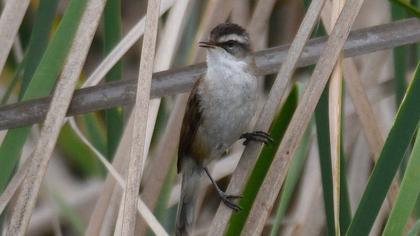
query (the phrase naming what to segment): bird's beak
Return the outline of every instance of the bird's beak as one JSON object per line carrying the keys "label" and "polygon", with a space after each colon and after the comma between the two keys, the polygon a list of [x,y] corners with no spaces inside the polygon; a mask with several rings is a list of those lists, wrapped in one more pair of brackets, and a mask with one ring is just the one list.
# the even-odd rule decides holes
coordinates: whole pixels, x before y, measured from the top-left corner
{"label": "bird's beak", "polygon": [[202,41],[200,42],[199,43],[199,47],[210,48],[215,48],[217,45],[213,42],[209,41],[209,42]]}

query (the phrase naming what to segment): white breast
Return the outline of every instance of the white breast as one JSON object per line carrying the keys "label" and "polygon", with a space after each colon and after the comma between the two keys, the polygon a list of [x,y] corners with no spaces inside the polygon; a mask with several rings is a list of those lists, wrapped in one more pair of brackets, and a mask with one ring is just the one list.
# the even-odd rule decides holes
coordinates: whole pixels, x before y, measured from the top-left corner
{"label": "white breast", "polygon": [[207,61],[208,63],[208,69],[202,84],[198,91],[201,96],[201,106],[203,114],[203,124],[200,133],[204,134],[216,152],[223,151],[235,142],[239,138],[241,134],[248,130],[249,122],[255,113],[257,85],[256,77],[247,68],[247,63],[228,57],[222,57],[217,56],[213,58],[211,53],[208,53]]}

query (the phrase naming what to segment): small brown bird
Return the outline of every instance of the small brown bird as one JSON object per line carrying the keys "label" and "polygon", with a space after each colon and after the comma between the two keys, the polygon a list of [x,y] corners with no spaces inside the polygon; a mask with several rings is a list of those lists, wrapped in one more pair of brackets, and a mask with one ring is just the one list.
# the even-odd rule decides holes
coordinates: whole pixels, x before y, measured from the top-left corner
{"label": "small brown bird", "polygon": [[194,208],[199,187],[200,176],[204,171],[208,176],[224,204],[237,212],[241,208],[232,201],[241,196],[228,195],[223,192],[211,176],[206,166],[210,161],[221,157],[226,150],[237,140],[241,138],[246,139],[244,145],[250,140],[266,143],[272,141],[270,135],[259,131],[247,133],[249,123],[255,112],[257,99],[257,79],[256,68],[248,33],[241,27],[235,24],[225,23],[217,26],[211,31],[209,41],[201,42],[199,46],[207,49],[206,59],[207,63],[207,70],[205,76],[196,81],[189,98],[181,130],[177,168],[182,174],[182,184],[180,201],[178,209],[176,227],[176,235],[190,235],[194,220]]}

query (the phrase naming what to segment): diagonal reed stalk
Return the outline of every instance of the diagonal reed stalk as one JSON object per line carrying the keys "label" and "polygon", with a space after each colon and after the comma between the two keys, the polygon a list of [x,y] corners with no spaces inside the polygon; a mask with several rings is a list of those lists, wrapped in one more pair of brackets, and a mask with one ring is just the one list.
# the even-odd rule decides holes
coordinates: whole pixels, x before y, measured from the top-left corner
{"label": "diagonal reed stalk", "polygon": [[261,233],[270,211],[280,189],[287,171],[290,160],[294,153],[313,112],[321,94],[336,63],[345,41],[348,36],[351,27],[362,5],[363,0],[348,0],[345,4],[328,40],[323,52],[306,87],[305,91],[277,152],[275,157],[255,201],[246,225],[243,232],[246,235],[253,235]]}
{"label": "diagonal reed stalk", "polygon": [[105,0],[90,0],[87,4],[79,25],[66,62],[54,93],[52,101],[38,141],[31,159],[31,163],[18,196],[17,202],[12,215],[11,222],[7,230],[7,235],[24,235],[32,214],[40,187],[48,167],[48,163],[50,159],[60,131],[68,107],[78,79],[88,52],[105,3]]}
{"label": "diagonal reed stalk", "polygon": [[[303,21],[295,39],[292,44],[288,52],[288,58],[282,66],[273,85],[268,98],[258,119],[254,129],[256,130],[267,131],[274,117],[276,108],[281,101],[293,73],[296,67],[299,58],[317,20],[325,0],[316,0],[311,3],[310,8]],[[249,176],[256,161],[255,158],[261,149],[261,145],[254,143],[250,143],[245,149],[240,161],[233,175],[227,190],[228,194],[236,194],[241,191]],[[210,233],[212,235],[223,235],[232,212],[227,207],[220,205],[211,226]]]}
{"label": "diagonal reed stalk", "polygon": [[0,75],[2,71],[17,34],[18,30],[30,2],[29,0],[17,0],[15,1],[7,1],[4,7],[0,17],[0,45],[2,45],[0,48]]}

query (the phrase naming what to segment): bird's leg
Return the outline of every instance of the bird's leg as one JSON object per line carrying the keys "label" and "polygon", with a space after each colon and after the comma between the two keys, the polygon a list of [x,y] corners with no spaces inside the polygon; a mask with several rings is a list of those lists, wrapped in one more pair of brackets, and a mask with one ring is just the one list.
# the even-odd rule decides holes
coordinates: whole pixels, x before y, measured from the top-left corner
{"label": "bird's leg", "polygon": [[243,145],[247,145],[249,142],[250,141],[262,142],[266,144],[275,142],[274,141],[274,140],[268,133],[261,131],[255,131],[253,132],[245,133],[240,136],[240,139],[245,139],[245,142],[244,140]]}
{"label": "bird's leg", "polygon": [[223,203],[228,207],[235,211],[238,211],[242,209],[239,205],[235,204],[232,200],[239,198],[242,198],[242,196],[232,195],[228,195],[220,189],[220,188],[214,180],[206,167],[203,167],[203,168],[217,192]]}

